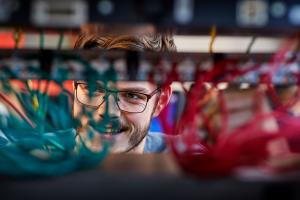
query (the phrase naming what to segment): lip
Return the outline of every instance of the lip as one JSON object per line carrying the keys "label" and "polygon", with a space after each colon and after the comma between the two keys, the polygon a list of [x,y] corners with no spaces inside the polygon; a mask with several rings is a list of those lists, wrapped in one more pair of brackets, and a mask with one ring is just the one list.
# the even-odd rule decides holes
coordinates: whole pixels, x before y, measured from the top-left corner
{"label": "lip", "polygon": [[[125,128],[123,128],[116,130],[109,128],[108,127],[104,133],[103,131],[103,134],[112,135],[119,135],[127,131],[127,129]],[[110,131],[107,131],[108,130]]]}

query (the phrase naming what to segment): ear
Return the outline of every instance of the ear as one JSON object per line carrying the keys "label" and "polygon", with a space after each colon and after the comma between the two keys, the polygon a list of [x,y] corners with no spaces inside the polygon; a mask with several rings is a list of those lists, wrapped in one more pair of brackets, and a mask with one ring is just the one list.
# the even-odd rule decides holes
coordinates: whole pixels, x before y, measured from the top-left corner
{"label": "ear", "polygon": [[160,113],[165,107],[169,102],[172,94],[172,89],[170,85],[166,86],[164,86],[161,90],[157,104],[153,114],[153,117],[157,117]]}

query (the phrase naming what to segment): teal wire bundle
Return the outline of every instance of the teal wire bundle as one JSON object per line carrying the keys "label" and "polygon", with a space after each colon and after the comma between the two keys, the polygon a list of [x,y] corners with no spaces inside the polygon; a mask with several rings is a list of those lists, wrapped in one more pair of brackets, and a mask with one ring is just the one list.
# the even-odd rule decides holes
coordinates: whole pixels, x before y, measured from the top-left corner
{"label": "teal wire bundle", "polygon": [[[17,111],[13,104],[9,104],[9,100],[5,98],[5,94],[13,94],[17,99],[23,109],[26,116],[22,116],[20,111],[18,116],[12,112],[6,114],[0,113],[0,174],[14,176],[53,176],[62,175],[76,171],[93,167],[98,166],[108,153],[110,143],[107,141],[102,141],[102,149],[99,151],[92,151],[87,144],[93,137],[83,139],[77,134],[76,129],[80,123],[78,119],[73,118],[70,103],[70,94],[62,85],[64,80],[68,78],[67,71],[61,70],[56,70],[59,75],[55,74],[50,77],[45,77],[47,83],[43,92],[41,88],[40,80],[36,80],[38,83],[38,89],[34,89],[29,85],[30,81],[22,81],[26,88],[22,91],[17,91],[10,84],[8,80],[2,79],[0,83],[3,92],[0,92],[0,100]],[[110,80],[114,82],[118,79],[112,65],[104,74],[96,73],[89,64],[89,63],[83,60],[78,61],[85,64],[85,75],[90,78],[86,81],[93,87],[98,79],[104,82],[105,87]],[[82,115],[89,116],[89,126],[100,133],[103,132],[105,126],[111,122],[110,117],[105,112],[105,118],[99,122],[94,121],[91,113],[84,108]],[[58,84],[62,92],[54,99],[48,95],[49,84],[52,79]],[[89,131],[89,135],[97,134],[97,132]],[[36,73],[44,73],[41,71],[35,71]],[[114,122],[115,127],[120,125]]]}
{"label": "teal wire bundle", "polygon": [[[31,90],[27,93],[18,93],[6,83],[2,82],[6,89],[15,94],[24,109],[27,116],[33,123],[31,124],[10,113],[6,114],[0,114],[0,173],[5,175],[22,176],[54,176],[61,175],[75,171],[96,166],[104,159],[108,152],[109,145],[104,143],[101,152],[96,152],[90,150],[82,140],[76,141],[76,128],[78,125],[78,120],[72,118],[68,103],[68,97],[63,93],[59,94],[55,101],[51,99],[48,95],[37,90]],[[39,103],[38,107],[30,101],[35,98]]]}
{"label": "teal wire bundle", "polygon": [[[31,84],[31,80],[19,80],[26,88],[16,90],[10,83],[9,79],[13,79],[22,77],[22,71],[2,65],[0,80],[0,103],[2,102],[14,112],[0,112],[0,175],[19,176],[53,176],[62,175],[80,170],[98,166],[108,153],[111,141],[101,141],[102,145],[101,150],[94,151],[88,144],[93,141],[95,134],[102,134],[108,124],[116,127],[120,126],[119,122],[114,122],[108,114],[108,109],[104,112],[104,117],[100,122],[93,119],[92,111],[83,108],[82,112],[78,118],[73,118],[70,100],[74,96],[70,92],[63,87],[64,81],[70,79],[70,75],[68,69],[64,68],[64,59],[60,51],[62,47],[63,39],[63,33],[61,33],[59,38],[57,50],[54,57],[54,65],[49,73],[42,70],[43,66],[35,67],[27,66],[26,69],[29,75],[36,76],[46,82],[46,86],[42,89],[41,80],[35,80],[38,84],[37,88],[33,88]],[[78,55],[71,59],[84,67],[82,73],[90,87],[90,95],[96,88],[96,83],[100,80],[106,88],[109,82],[115,83],[117,80],[117,75],[112,62],[110,68],[103,73],[99,73],[93,68],[89,62],[83,59]],[[87,138],[81,137],[77,130],[80,125],[80,120],[81,116],[87,116],[89,120],[89,125],[90,129],[87,134]],[[50,81],[54,81],[59,86],[61,93],[56,98],[48,96]],[[18,59],[22,56],[19,54],[17,41],[20,36],[20,32],[15,36],[16,44],[16,49],[12,59]],[[44,34],[41,30],[40,39],[40,54],[44,53]],[[22,112],[8,97],[9,95],[14,96],[17,100],[23,110]],[[108,102],[105,107],[108,108]]]}

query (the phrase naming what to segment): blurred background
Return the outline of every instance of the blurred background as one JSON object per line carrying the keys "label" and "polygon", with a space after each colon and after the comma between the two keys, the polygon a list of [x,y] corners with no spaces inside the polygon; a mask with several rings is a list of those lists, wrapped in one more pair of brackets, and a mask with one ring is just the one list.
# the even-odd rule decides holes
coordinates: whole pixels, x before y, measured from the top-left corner
{"label": "blurred background", "polygon": [[[193,0],[0,0],[0,75],[1,81],[0,92],[7,95],[9,100],[16,103],[22,98],[16,95],[13,99],[5,87],[7,83],[18,92],[41,91],[47,83],[46,76],[50,74],[55,82],[51,82],[47,95],[56,103],[62,103],[64,107],[69,108],[69,103],[63,104],[59,96],[63,91],[73,95],[72,79],[79,79],[88,62],[97,69],[107,69],[112,66],[121,79],[131,79],[132,63],[136,80],[172,81],[173,92],[171,101],[160,117],[153,119],[150,128],[150,132],[184,133],[184,139],[176,144],[165,155],[114,155],[107,158],[101,167],[104,171],[94,170],[56,179],[30,180],[0,180],[0,188],[4,188],[4,196],[10,196],[16,199],[24,194],[31,199],[59,198],[62,191],[63,196],[74,198],[91,196],[96,199],[110,197],[122,198],[126,197],[141,198],[147,197],[151,199],[177,197],[185,198],[224,199],[230,198],[245,199],[299,199],[299,157],[300,86],[300,0],[203,0],[199,1]],[[156,33],[172,33],[177,50],[174,54],[153,53],[123,54],[119,57],[102,50],[86,52],[74,49],[74,45],[81,30],[92,24],[104,25],[108,27],[127,26],[139,27],[151,26]],[[250,141],[252,133],[273,133],[283,137],[268,146],[265,142],[265,138],[258,137],[259,142]],[[10,112],[16,114],[4,101],[0,101],[0,114],[5,117]],[[22,104],[29,107],[40,107],[33,98]],[[69,77],[57,70],[55,66],[63,66],[65,70],[70,72]],[[253,165],[244,168],[235,158],[242,163],[246,160]],[[199,152],[199,143],[204,145],[207,152]],[[58,105],[57,110],[52,110],[54,120],[60,109]],[[46,72],[45,76],[34,72],[37,69]],[[249,135],[234,138],[234,134],[238,135],[244,132]],[[284,120],[272,112],[284,114]],[[262,114],[271,115],[271,117],[261,119]],[[122,33],[125,29],[119,28],[114,31]],[[4,160],[0,160],[0,165],[6,167]],[[87,56],[86,62],[77,60]],[[1,118],[1,125],[8,122]],[[227,136],[232,139],[237,143],[231,143]],[[26,161],[17,164],[22,167]],[[203,83],[200,88],[196,81]],[[195,103],[194,107],[190,107],[190,102]],[[191,118],[186,110],[193,114]],[[201,160],[203,154],[206,159]],[[186,91],[196,92],[191,94]]]}

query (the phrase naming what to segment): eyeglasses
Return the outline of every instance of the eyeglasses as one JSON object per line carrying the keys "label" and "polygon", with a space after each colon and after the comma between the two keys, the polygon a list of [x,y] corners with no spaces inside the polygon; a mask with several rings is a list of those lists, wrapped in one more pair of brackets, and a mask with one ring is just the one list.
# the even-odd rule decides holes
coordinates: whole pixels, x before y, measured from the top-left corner
{"label": "eyeglasses", "polygon": [[75,93],[77,101],[85,106],[96,109],[100,107],[108,97],[111,93],[112,94],[119,109],[126,112],[133,113],[141,113],[146,109],[148,102],[156,93],[160,92],[161,88],[159,87],[149,94],[139,93],[141,92],[130,91],[112,90],[101,87],[97,87],[93,90],[87,83],[79,82],[75,82]]}

